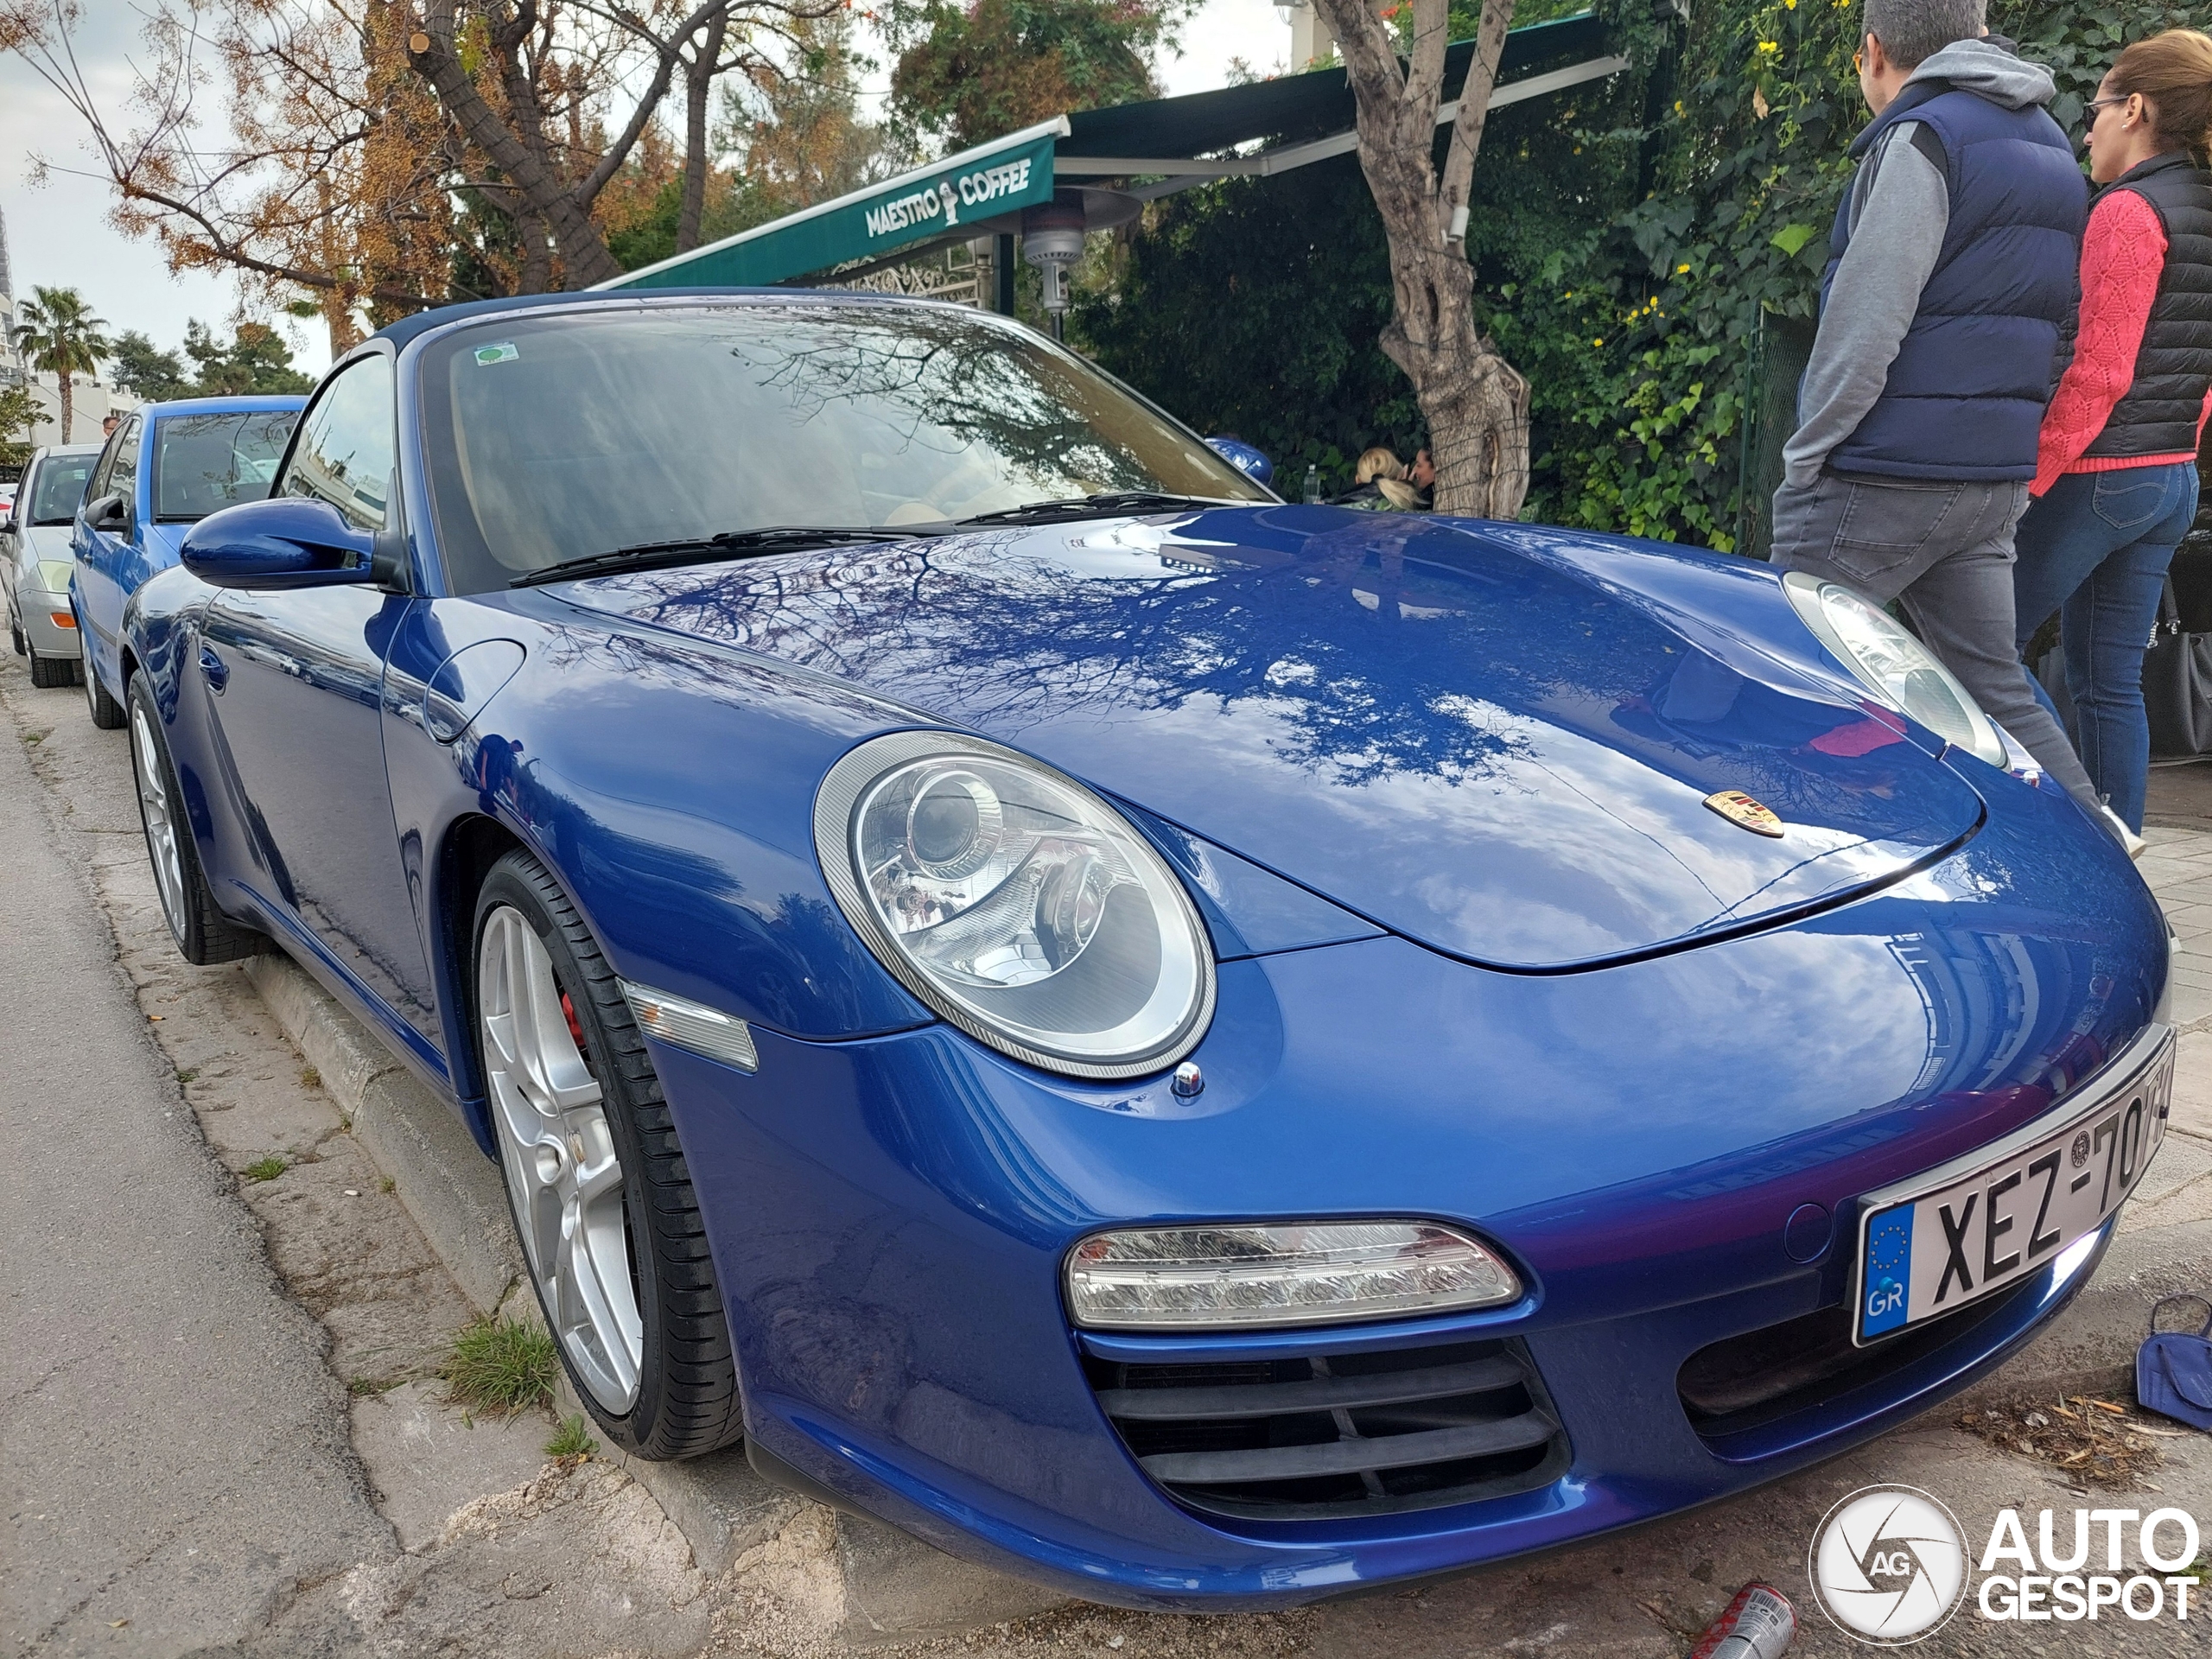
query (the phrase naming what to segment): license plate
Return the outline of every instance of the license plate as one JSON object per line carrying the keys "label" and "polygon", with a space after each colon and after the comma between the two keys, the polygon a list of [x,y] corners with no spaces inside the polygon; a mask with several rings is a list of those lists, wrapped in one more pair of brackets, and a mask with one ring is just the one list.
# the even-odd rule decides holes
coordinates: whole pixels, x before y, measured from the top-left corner
{"label": "license plate", "polygon": [[2176,1045],[2171,1028],[2159,1026],[2138,1039],[2087,1106],[2076,1099],[1995,1145],[1866,1198],[1863,1205],[1854,1299],[1854,1339],[1859,1344],[1897,1333],[2016,1283],[2102,1225],[2135,1187],[2164,1138]]}

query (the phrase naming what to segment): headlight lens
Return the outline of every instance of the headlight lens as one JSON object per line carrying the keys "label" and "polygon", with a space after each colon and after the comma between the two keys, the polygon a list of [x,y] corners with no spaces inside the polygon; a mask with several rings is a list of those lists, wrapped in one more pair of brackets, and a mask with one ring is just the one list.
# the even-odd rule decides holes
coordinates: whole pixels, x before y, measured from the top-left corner
{"label": "headlight lens", "polygon": [[1959,682],[1918,640],[1872,602],[1846,586],[1795,571],[1783,575],[1783,588],[1806,624],[1878,699],[1999,769],[2007,766],[2007,752],[2001,734]]}
{"label": "headlight lens", "polygon": [[1029,1064],[1084,1079],[1124,1079],[1173,1065],[1198,1043],[1216,997],[1212,959],[1202,924],[1183,888],[1148,843],[1096,794],[1013,752],[947,732],[895,733],[861,746],[832,768],[816,800],[815,834],[818,855],[842,909],[887,967],[938,1013],[979,1039]]}
{"label": "headlight lens", "polygon": [[68,590],[73,568],[72,563],[57,561],[39,561],[37,567],[39,582],[48,592],[57,594],[66,594]]}
{"label": "headlight lens", "polygon": [[1162,1329],[1299,1325],[1421,1314],[1509,1304],[1520,1299],[1522,1286],[1510,1267],[1473,1239],[1451,1227],[1414,1221],[1293,1225],[1192,1227],[1114,1231],[1084,1239],[1071,1254],[1066,1270],[1068,1303],[1076,1324],[1090,1328]]}

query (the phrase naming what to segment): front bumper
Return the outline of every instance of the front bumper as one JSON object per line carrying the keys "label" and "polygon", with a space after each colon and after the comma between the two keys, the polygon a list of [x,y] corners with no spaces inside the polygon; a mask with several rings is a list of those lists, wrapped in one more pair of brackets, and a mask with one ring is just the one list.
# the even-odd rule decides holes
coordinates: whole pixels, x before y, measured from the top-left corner
{"label": "front bumper", "polygon": [[[1488,974],[1389,938],[1222,964],[1219,1013],[1198,1054],[1206,1091],[1180,1102],[1160,1082],[1079,1086],[1025,1070],[943,1027],[835,1045],[759,1032],[756,1075],[654,1045],[709,1228],[756,1446],[804,1478],[956,1554],[1100,1601],[1166,1610],[1262,1609],[1506,1558],[1721,1498],[1835,1453],[1935,1405],[2017,1351],[2089,1279],[2110,1225],[2022,1284],[1827,1382],[1737,1408],[1684,1387],[1685,1364],[1751,1333],[1817,1325],[1847,1295],[1857,1197],[1986,1143],[2039,1115],[2145,1028],[2164,989],[2167,943],[2157,906],[2132,869],[2063,797],[2004,787],[1982,831],[1943,865],[1796,925],[1597,973]],[[1367,1513],[1226,1515],[1174,1499],[1141,1469],[1099,1402],[1099,1366],[1213,1365],[1484,1344],[1525,1355],[1561,1436],[1541,1484],[1470,1501]],[[1088,1231],[1130,1220],[1427,1216],[1470,1225],[1510,1256],[1529,1294],[1513,1307],[1452,1319],[1262,1335],[1108,1338],[1071,1331],[1058,1292],[1064,1252]],[[1810,1259],[1790,1220],[1821,1210],[1834,1241]]]}

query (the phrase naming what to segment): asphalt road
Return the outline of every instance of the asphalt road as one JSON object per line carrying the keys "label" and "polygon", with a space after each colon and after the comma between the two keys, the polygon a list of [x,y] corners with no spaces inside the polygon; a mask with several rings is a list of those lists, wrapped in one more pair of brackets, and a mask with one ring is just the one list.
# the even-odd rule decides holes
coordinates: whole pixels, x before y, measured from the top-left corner
{"label": "asphalt road", "polygon": [[[346,1397],[323,1363],[324,1330],[282,1292],[233,1182],[207,1148],[119,968],[86,868],[67,856],[84,836],[54,821],[12,722],[0,721],[0,1632],[9,1653],[169,1655],[234,1643],[278,1614],[299,1589],[394,1548],[389,1529],[367,1499],[348,1438]],[[41,718],[85,722],[81,702],[31,691],[10,658],[0,696],[38,696]],[[128,767],[123,733],[114,733],[115,763]]]}

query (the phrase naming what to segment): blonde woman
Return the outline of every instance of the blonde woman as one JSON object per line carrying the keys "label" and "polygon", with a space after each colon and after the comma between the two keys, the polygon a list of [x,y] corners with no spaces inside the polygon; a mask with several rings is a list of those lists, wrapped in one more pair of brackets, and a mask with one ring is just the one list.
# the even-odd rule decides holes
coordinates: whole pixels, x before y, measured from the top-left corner
{"label": "blonde woman", "polygon": [[1389,448],[1374,447],[1362,453],[1355,465],[1355,490],[1338,499],[1337,505],[1372,511],[1420,511],[1426,505],[1421,490],[1410,480],[1409,468]]}

